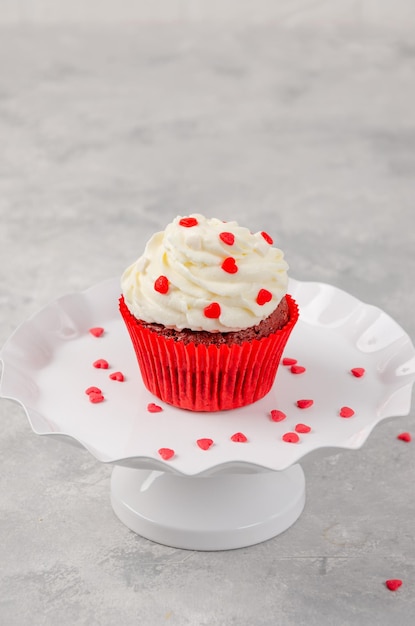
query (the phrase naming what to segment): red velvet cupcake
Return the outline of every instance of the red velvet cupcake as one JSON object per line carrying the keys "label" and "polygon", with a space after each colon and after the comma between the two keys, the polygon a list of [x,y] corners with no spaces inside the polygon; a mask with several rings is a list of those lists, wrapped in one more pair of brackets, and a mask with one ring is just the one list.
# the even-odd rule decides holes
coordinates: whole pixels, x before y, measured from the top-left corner
{"label": "red velvet cupcake", "polygon": [[124,272],[122,279],[122,295],[120,299],[120,309],[134,347],[144,383],[148,389],[160,399],[177,407],[194,411],[216,411],[236,408],[253,403],[267,394],[273,385],[282,353],[298,317],[298,306],[287,293],[287,265],[281,251],[273,246],[272,238],[265,232],[253,234],[235,222],[224,222],[195,214],[188,217],[177,217],[163,232],[157,233],[150,239],[142,256]]}

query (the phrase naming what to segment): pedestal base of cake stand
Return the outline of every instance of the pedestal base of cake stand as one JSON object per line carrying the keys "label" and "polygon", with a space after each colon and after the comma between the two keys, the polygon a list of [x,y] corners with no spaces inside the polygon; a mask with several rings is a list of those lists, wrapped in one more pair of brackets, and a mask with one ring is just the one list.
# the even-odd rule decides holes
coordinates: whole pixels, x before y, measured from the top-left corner
{"label": "pedestal base of cake stand", "polygon": [[218,474],[200,477],[177,475],[173,473],[116,466],[113,471],[111,482],[111,502],[115,513],[124,524],[139,535],[158,543],[177,548],[206,551],[225,550],[250,546],[272,538],[289,528],[300,516],[305,504],[305,477],[300,465],[296,464],[283,471],[267,471],[249,474]]}

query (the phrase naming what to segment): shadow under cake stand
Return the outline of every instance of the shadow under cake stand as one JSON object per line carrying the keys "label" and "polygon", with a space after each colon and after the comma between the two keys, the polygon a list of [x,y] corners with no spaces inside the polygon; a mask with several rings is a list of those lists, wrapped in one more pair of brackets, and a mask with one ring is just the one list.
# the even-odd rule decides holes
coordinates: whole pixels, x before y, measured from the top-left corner
{"label": "shadow under cake stand", "polygon": [[[296,374],[289,365],[281,364],[271,393],[255,404],[231,411],[206,414],[179,410],[156,399],[143,385],[129,337],[118,311],[119,281],[114,278],[82,292],[66,295],[48,305],[20,326],[7,341],[0,354],[3,365],[0,395],[21,403],[35,433],[58,437],[84,447],[99,461],[114,465],[111,480],[111,504],[118,518],[133,531],[153,541],[174,547],[197,550],[225,550],[252,545],[276,536],[290,527],[300,517],[305,501],[305,477],[298,460],[310,452],[323,447],[359,449],[382,418],[409,414],[415,371],[415,349],[405,331],[385,313],[328,284],[290,280],[289,290],[300,307],[300,317],[284,353],[305,369]],[[99,388],[105,400],[93,404],[86,391],[91,385]],[[271,418],[274,409],[287,415],[281,422]],[[173,451],[170,459],[161,458],[159,450],[164,448]],[[285,441],[287,433],[298,435],[298,442]],[[91,328],[104,328],[100,337],[90,333]],[[108,368],[96,368],[93,363],[107,361]],[[147,406],[157,404],[162,410],[152,413]]]}

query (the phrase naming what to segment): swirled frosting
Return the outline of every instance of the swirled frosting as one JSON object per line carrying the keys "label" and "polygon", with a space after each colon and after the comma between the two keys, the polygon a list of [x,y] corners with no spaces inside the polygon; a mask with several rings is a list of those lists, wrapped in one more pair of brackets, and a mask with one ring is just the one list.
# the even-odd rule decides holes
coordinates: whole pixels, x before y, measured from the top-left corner
{"label": "swirled frosting", "polygon": [[272,313],[286,293],[288,280],[287,273],[288,266],[281,250],[273,246],[273,239],[265,232],[251,233],[247,228],[239,226],[235,221],[227,222],[197,214],[184,217],[178,216],[163,231],[155,233],[148,242],[142,256],[124,271],[121,281],[122,291],[126,305],[136,318],[151,323],[158,323],[177,330],[188,329],[196,331],[225,332],[236,331],[256,325]]}

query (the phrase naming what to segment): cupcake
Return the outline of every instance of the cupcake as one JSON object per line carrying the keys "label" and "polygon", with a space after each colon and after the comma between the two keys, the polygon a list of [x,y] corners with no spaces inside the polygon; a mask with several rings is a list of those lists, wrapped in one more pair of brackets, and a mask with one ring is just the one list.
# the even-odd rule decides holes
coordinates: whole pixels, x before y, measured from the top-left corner
{"label": "cupcake", "polygon": [[298,318],[298,309],[295,302],[287,293],[287,265],[282,251],[274,247],[272,237],[266,232],[253,233],[234,222],[227,222],[197,214],[184,217],[178,216],[164,230],[153,235],[138,260],[126,269],[121,280],[120,311],[130,335],[145,386],[161,400],[177,407],[194,411],[218,411],[232,409],[250,404],[265,396],[273,385],[283,350]]}

